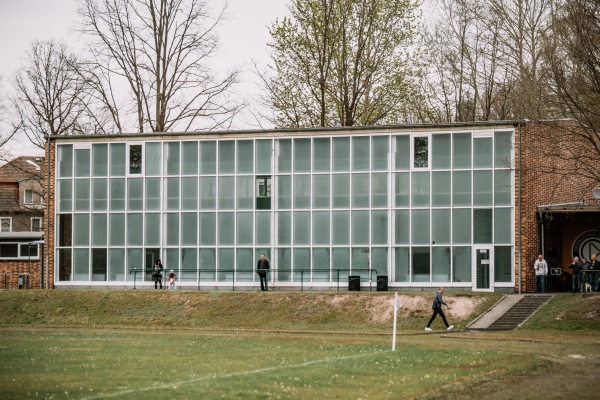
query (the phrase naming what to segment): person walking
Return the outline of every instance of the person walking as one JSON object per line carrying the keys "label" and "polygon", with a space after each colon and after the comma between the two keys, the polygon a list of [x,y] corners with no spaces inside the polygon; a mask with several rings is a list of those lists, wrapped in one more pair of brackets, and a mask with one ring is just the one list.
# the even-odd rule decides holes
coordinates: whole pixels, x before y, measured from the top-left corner
{"label": "person walking", "polygon": [[455,327],[453,325],[449,325],[447,321],[444,313],[442,309],[442,305],[448,306],[443,300],[442,296],[446,288],[441,287],[438,291],[434,297],[433,304],[432,303],[433,314],[424,330],[431,331],[431,324],[439,313],[447,329],[447,330],[451,330]]}
{"label": "person walking", "polygon": [[579,274],[582,269],[582,265],[579,260],[579,257],[574,257],[572,262],[570,266],[569,267],[572,271],[572,288],[571,293],[579,292],[580,290],[580,283]]}
{"label": "person walking", "polygon": [[548,266],[546,261],[544,260],[542,255],[538,255],[538,257],[534,264],[535,273],[536,281],[536,289],[538,293],[545,293],[545,279],[547,275],[548,271]]}
{"label": "person walking", "polygon": [[163,288],[162,283],[163,269],[164,269],[160,259],[157,259],[155,263],[155,267],[153,272],[153,276],[155,287],[157,290],[159,285],[161,290]]}
{"label": "person walking", "polygon": [[267,280],[267,273],[270,268],[270,266],[269,261],[265,258],[265,254],[261,254],[259,260],[257,264],[257,268],[256,272],[260,279],[261,289],[261,291],[268,291]]}

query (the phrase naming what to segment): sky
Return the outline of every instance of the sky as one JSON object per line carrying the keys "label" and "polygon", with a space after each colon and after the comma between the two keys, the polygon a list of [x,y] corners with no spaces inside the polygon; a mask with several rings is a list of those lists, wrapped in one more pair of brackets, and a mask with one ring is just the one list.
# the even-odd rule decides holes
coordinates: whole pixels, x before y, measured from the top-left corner
{"label": "sky", "polygon": [[[0,75],[3,79],[2,93],[9,93],[10,83],[21,62],[33,41],[53,39],[66,42],[70,47],[82,42],[79,34],[75,31],[74,26],[77,19],[77,0],[0,0]],[[251,60],[255,60],[260,65],[265,66],[269,59],[269,54],[267,44],[270,38],[267,27],[287,14],[287,6],[290,0],[228,0],[228,10],[229,18],[219,31],[221,41],[219,59],[215,60],[217,69],[226,69],[251,65]],[[254,89],[254,78],[250,72],[242,73],[239,92],[245,95],[251,95]],[[33,149],[25,148],[25,140],[20,140],[19,146],[13,144],[10,149],[15,156],[27,154]],[[207,0],[212,8],[219,9],[225,0]]]}

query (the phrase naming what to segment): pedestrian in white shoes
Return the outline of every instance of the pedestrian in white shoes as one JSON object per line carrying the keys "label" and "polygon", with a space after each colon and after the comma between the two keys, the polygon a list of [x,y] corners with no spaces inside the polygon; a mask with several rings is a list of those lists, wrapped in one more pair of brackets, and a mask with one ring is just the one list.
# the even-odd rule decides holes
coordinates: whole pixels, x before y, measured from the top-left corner
{"label": "pedestrian in white shoes", "polygon": [[451,330],[455,327],[453,325],[449,325],[447,321],[444,313],[442,309],[442,305],[448,306],[443,300],[442,295],[445,290],[442,286],[436,294],[434,298],[432,306],[433,312],[432,316],[429,321],[425,329],[427,331],[431,331],[431,324],[437,316],[439,314],[442,318],[447,330]]}

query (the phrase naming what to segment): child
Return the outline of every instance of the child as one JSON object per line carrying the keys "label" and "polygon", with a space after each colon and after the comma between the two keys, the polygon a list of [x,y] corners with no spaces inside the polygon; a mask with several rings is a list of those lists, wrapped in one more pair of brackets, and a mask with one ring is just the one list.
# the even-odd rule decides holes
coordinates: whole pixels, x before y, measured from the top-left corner
{"label": "child", "polygon": [[173,270],[172,269],[169,271],[168,280],[168,289],[175,290],[176,288],[176,283],[175,285],[176,279],[176,275],[175,275]]}

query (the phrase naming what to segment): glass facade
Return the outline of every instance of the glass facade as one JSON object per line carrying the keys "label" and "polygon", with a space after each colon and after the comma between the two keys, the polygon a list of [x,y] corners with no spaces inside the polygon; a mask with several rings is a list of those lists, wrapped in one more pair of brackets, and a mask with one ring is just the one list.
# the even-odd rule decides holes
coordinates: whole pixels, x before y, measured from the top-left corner
{"label": "glass facade", "polygon": [[[57,143],[56,181],[56,231],[57,283],[102,281],[115,283],[134,281],[130,269],[150,268],[159,257],[167,269],[178,270],[182,284],[230,285],[232,281],[251,283],[257,280],[253,270],[260,253],[268,254],[273,269],[272,280],[292,285],[308,282],[330,286],[352,274],[375,279],[375,275],[389,275],[389,282],[398,286],[472,286],[472,245],[488,246],[495,253],[495,282],[512,283],[514,214],[512,129],[493,132],[464,131],[456,132],[368,134],[263,138],[257,137],[164,140]],[[149,273],[136,279],[151,280]]]}

